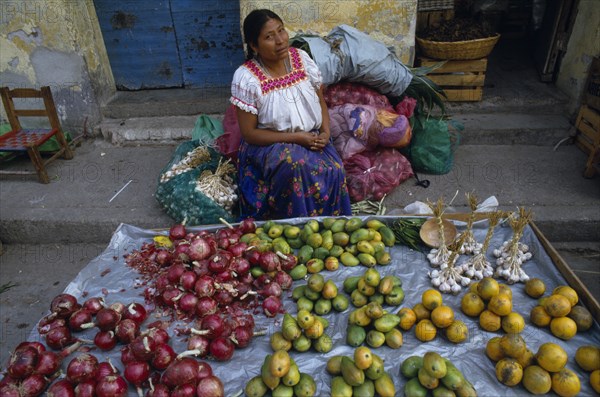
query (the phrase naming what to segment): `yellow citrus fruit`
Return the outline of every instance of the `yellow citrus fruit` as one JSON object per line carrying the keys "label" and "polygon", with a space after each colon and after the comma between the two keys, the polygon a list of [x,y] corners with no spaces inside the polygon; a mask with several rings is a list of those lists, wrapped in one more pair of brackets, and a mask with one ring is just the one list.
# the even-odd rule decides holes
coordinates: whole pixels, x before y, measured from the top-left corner
{"label": "yellow citrus fruit", "polygon": [[462,312],[468,316],[475,317],[480,315],[485,308],[485,304],[481,298],[476,293],[472,292],[467,292],[461,300],[461,308]]}
{"label": "yellow citrus fruit", "polygon": [[523,386],[531,393],[536,395],[549,393],[552,385],[551,380],[551,375],[547,371],[540,367],[536,365],[531,365],[525,368],[523,376]]}
{"label": "yellow citrus fruit", "polygon": [[495,369],[497,379],[505,385],[510,386],[514,386],[520,383],[522,379],[523,375],[523,369],[519,363],[515,360],[510,358],[505,358],[497,362]]}
{"label": "yellow citrus fruit", "polygon": [[442,305],[443,298],[441,293],[437,290],[433,289],[429,289],[424,291],[422,295],[422,303],[425,308],[430,311]]}
{"label": "yellow citrus fruit", "polygon": [[465,341],[468,337],[468,328],[464,322],[459,320],[454,320],[445,330],[445,334],[449,341],[455,343],[459,343]]}
{"label": "yellow citrus fruit", "polygon": [[550,329],[553,335],[558,337],[564,340],[568,340],[575,336],[577,332],[577,325],[574,320],[568,317],[558,317],[552,319],[550,325]]}
{"label": "yellow citrus fruit", "polygon": [[579,301],[577,292],[571,287],[570,286],[562,285],[564,286],[559,286],[554,289],[552,293],[553,295],[556,294],[562,295],[566,297],[570,302],[572,307],[576,305]]}
{"label": "yellow citrus fruit", "polygon": [[418,322],[424,319],[429,319],[430,317],[430,311],[427,309],[425,307],[422,303],[416,303],[418,304],[414,305],[412,309],[416,316],[416,321]]}
{"label": "yellow citrus fruit", "polygon": [[511,334],[507,334],[502,336],[499,343],[503,353],[507,356],[515,359],[525,353],[527,349],[526,343],[520,334],[513,333]]}
{"label": "yellow citrus fruit", "polygon": [[526,368],[535,362],[535,354],[528,348],[527,348],[524,353],[515,358],[523,368]]}
{"label": "yellow citrus fruit", "polygon": [[500,316],[505,316],[511,313],[513,305],[512,304],[512,298],[506,294],[500,293],[492,297],[489,301],[487,306],[488,310],[489,310]]}
{"label": "yellow citrus fruit", "polygon": [[505,357],[505,355],[502,349],[500,343],[501,339],[500,335],[489,339],[486,345],[486,354],[492,361],[496,362],[500,360]]}
{"label": "yellow citrus fruit", "polygon": [[511,287],[505,284],[500,283],[499,286],[499,294],[505,294],[509,296],[512,300],[512,296],[513,296]]}
{"label": "yellow citrus fruit", "polygon": [[539,327],[545,327],[549,325],[552,319],[552,318],[545,310],[542,306],[538,305],[533,307],[530,313],[530,321],[535,325]]}
{"label": "yellow citrus fruit", "polygon": [[590,383],[592,387],[595,391],[596,393],[600,394],[600,370],[594,370],[590,375]]}
{"label": "yellow citrus fruit", "polygon": [[498,331],[501,327],[501,317],[492,312],[488,310],[484,310],[479,317],[479,321],[481,328],[487,331],[492,332]]}
{"label": "yellow citrus fruit", "polygon": [[590,312],[583,306],[578,305],[573,307],[569,313],[568,317],[574,320],[577,325],[577,332],[584,332],[590,329],[593,324],[593,318]]}
{"label": "yellow citrus fruit", "polygon": [[568,298],[562,295],[558,294],[554,294],[546,298],[544,302],[544,308],[549,315],[553,317],[564,317],[570,312],[571,308],[571,304]]}
{"label": "yellow citrus fruit", "polygon": [[436,327],[441,328],[445,328],[449,326],[454,320],[454,313],[452,309],[448,306],[441,305],[433,309],[431,313],[430,318],[432,322]]}
{"label": "yellow citrus fruit", "polygon": [[405,307],[406,308],[401,308],[397,314],[400,319],[399,326],[401,329],[406,331],[410,329],[417,321],[417,317],[415,313],[412,309]]}
{"label": "yellow citrus fruit", "polygon": [[484,301],[488,301],[490,299],[494,296],[499,294],[499,286],[498,282],[494,279],[490,277],[485,277],[480,280],[477,286],[477,293]]}
{"label": "yellow citrus fruit", "polygon": [[477,289],[478,287],[479,281],[477,281],[475,282],[470,284],[469,288],[469,292],[477,293]]}
{"label": "yellow citrus fruit", "polygon": [[525,286],[525,290],[526,294],[533,298],[538,298],[542,296],[545,292],[546,288],[545,283],[541,279],[537,278],[531,278],[526,282]]}
{"label": "yellow citrus fruit", "polygon": [[589,372],[594,371],[600,369],[600,347],[589,345],[585,345],[579,347],[576,352],[575,356],[575,360],[580,367],[584,370]]}
{"label": "yellow citrus fruit", "polygon": [[572,371],[566,368],[564,368],[557,372],[552,374],[552,390],[557,394],[562,397],[572,397],[576,396],[579,392],[581,388],[580,381],[577,375]]}
{"label": "yellow citrus fruit", "polygon": [[538,352],[536,354],[536,359],[539,366],[540,366],[549,372],[557,372],[564,368],[567,362],[568,358],[566,351],[559,345],[551,342],[548,342],[543,344],[538,348]]}
{"label": "yellow citrus fruit", "polygon": [[518,333],[522,332],[525,326],[525,322],[523,317],[518,313],[512,312],[505,316],[501,318],[501,323],[502,329],[507,333]]}
{"label": "yellow citrus fruit", "polygon": [[437,329],[431,321],[427,319],[423,319],[418,322],[415,328],[415,335],[420,341],[425,342],[433,340],[436,337]]}

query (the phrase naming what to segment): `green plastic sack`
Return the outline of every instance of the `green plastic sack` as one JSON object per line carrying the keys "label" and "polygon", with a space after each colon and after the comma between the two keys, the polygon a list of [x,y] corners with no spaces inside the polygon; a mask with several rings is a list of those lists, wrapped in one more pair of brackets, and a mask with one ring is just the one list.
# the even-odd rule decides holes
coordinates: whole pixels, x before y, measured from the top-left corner
{"label": "green plastic sack", "polygon": [[165,182],[161,182],[161,176],[186,156],[191,151],[203,144],[196,140],[182,143],[177,147],[171,161],[162,170],[159,177],[155,198],[169,216],[179,223],[186,221],[186,225],[200,225],[219,224],[221,218],[234,223],[236,216],[230,213],[210,198],[195,189],[198,176],[205,170],[215,171],[222,156],[212,148],[207,147],[210,154],[210,159],[187,172],[174,176]]}
{"label": "green plastic sack", "polygon": [[197,119],[193,130],[191,136],[192,141],[198,141],[204,145],[211,145],[215,139],[222,135],[224,131],[223,125],[221,121],[210,117],[205,115],[200,115]]}
{"label": "green plastic sack", "polygon": [[448,123],[442,119],[428,118],[422,115],[413,116],[412,122],[413,134],[410,145],[400,152],[408,157],[414,171],[430,174],[447,174],[452,168],[455,148],[458,143],[458,134],[453,135],[449,132]]}

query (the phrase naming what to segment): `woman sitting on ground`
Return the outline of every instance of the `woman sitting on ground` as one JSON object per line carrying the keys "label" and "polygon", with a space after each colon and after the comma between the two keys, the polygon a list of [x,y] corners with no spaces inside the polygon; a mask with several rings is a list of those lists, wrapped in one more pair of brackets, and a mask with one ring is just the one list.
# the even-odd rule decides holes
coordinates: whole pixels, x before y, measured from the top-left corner
{"label": "woman sitting on ground", "polygon": [[322,93],[322,79],[318,67],[305,51],[288,46],[288,36],[281,18],[271,10],[253,10],[245,19],[243,25],[244,38],[247,48],[247,61],[237,69],[233,77],[231,102],[236,106],[237,117],[242,137],[239,153],[239,184],[242,218],[252,217],[256,219],[276,219],[307,216],[323,216],[352,215],[342,161],[330,141],[330,134],[328,112]]}

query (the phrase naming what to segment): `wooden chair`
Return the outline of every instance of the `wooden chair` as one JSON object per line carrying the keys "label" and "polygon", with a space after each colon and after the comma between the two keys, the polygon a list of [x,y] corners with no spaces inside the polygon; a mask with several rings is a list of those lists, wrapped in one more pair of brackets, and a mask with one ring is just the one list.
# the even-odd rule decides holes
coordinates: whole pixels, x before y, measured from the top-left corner
{"label": "wooden chair", "polygon": [[[35,171],[0,170],[0,174],[21,175],[37,174],[41,183],[49,183],[49,178],[46,170],[46,166],[60,156],[69,159],[73,159],[73,153],[68,144],[62,131],[51,91],[47,85],[38,90],[25,88],[21,89],[10,89],[6,87],[0,88],[0,93],[6,114],[12,130],[0,137],[0,151],[17,152],[27,152],[33,164]],[[50,124],[50,129],[23,129],[18,117],[46,117]],[[39,98],[43,99],[44,109],[16,109],[13,98]],[[39,147],[55,135],[61,148],[46,160],[41,158]]]}

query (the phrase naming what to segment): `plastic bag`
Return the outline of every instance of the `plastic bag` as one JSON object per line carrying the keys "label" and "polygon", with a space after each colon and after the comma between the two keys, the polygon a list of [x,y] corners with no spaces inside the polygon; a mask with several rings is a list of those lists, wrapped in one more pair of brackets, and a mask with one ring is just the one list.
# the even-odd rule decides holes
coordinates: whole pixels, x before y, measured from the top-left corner
{"label": "plastic bag", "polygon": [[224,133],[215,140],[216,146],[219,152],[233,161],[237,163],[238,152],[241,141],[241,134],[236,114],[236,108],[234,105],[230,105],[226,110],[223,122],[223,127]]}
{"label": "plastic bag", "polygon": [[362,84],[346,82],[342,82],[328,86],[324,94],[325,101],[328,107],[333,107],[345,104],[351,104],[368,105],[378,109],[385,109],[390,111],[394,111],[387,97],[368,87]]}
{"label": "plastic bag", "polygon": [[198,141],[204,145],[211,145],[214,140],[223,134],[223,125],[220,120],[215,119],[205,115],[200,115],[197,119],[193,130],[191,136],[193,141]]}
{"label": "plastic bag", "polygon": [[344,162],[346,174],[346,180],[350,196],[352,202],[357,202],[369,199],[380,200],[393,189],[404,181],[413,176],[413,171],[410,163],[398,150],[391,148],[383,148],[373,151],[365,151],[350,158]]}
{"label": "plastic bag", "polygon": [[457,139],[453,141],[448,129],[448,125],[446,121],[440,119],[430,118],[423,116],[418,116],[413,119],[413,134],[410,145],[402,151],[409,159],[413,168],[417,172],[423,172],[431,174],[446,174],[452,169],[453,163],[454,148],[458,141]]}
{"label": "plastic bag", "polygon": [[173,168],[193,150],[204,145],[197,141],[188,141],[178,145],[170,162],[161,171],[155,197],[166,213],[177,222],[182,222],[186,219],[186,225],[203,225],[220,223],[219,217],[229,221],[234,221],[235,217],[214,201],[196,189],[198,177],[205,170],[215,171],[222,156],[210,147],[205,147],[209,154],[204,161],[199,161],[195,167],[181,173],[172,173]]}

